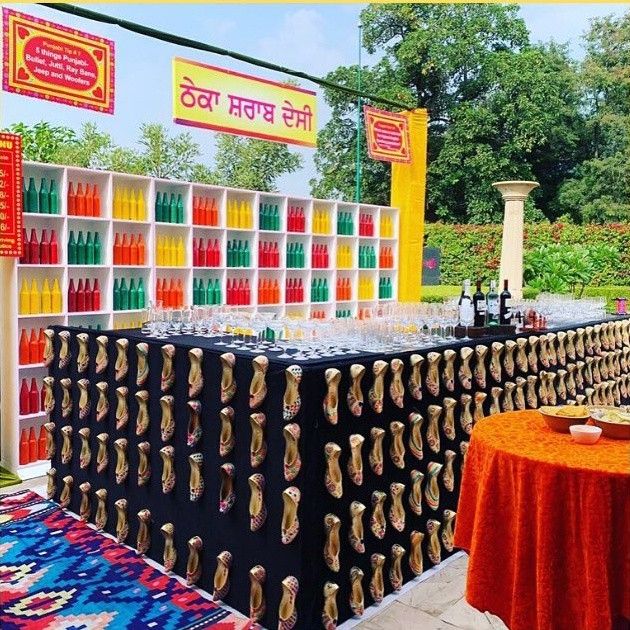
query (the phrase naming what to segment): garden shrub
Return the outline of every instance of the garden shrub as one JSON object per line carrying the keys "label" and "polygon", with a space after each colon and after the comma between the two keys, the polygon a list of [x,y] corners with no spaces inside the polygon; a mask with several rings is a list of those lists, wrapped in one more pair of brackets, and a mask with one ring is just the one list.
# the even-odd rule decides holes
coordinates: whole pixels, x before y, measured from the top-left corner
{"label": "garden shrub", "polygon": [[[441,280],[443,284],[459,285],[466,278],[498,279],[502,233],[502,224],[484,225],[462,225],[438,223],[425,224],[426,246],[441,248]],[[593,245],[604,244],[612,246],[619,255],[613,262],[605,263],[595,277],[592,284],[596,286],[607,285],[630,285],[630,223],[621,223],[577,225],[568,223],[540,223],[525,225],[524,242],[525,252],[531,251],[542,245],[557,243],[565,245],[582,244]]]}

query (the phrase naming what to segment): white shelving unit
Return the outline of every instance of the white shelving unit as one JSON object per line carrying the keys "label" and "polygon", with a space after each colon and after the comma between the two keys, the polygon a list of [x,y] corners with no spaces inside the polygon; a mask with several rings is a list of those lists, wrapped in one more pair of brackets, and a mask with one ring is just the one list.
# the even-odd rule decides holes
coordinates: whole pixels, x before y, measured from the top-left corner
{"label": "white shelving unit", "polygon": [[[41,179],[56,180],[58,191],[59,214],[23,213],[27,237],[35,229],[40,240],[42,229],[55,230],[59,249],[59,263],[55,265],[22,265],[15,259],[0,259],[3,302],[0,316],[2,361],[0,378],[1,394],[0,402],[1,426],[0,456],[2,465],[25,479],[41,476],[50,465],[46,460],[19,466],[19,444],[21,431],[34,426],[38,437],[40,426],[46,421],[44,413],[19,416],[19,389],[22,378],[36,378],[39,388],[46,371],[42,364],[18,365],[20,329],[40,329],[54,324],[106,328],[131,327],[143,318],[141,310],[113,311],[113,285],[116,278],[143,278],[147,303],[155,300],[157,278],[182,278],[185,304],[193,304],[193,278],[219,279],[224,304],[228,279],[249,278],[252,310],[276,311],[281,315],[310,317],[314,310],[333,318],[337,311],[349,311],[353,317],[361,310],[387,300],[378,300],[378,284],[381,277],[390,277],[393,292],[390,301],[397,298],[398,270],[398,209],[334,201],[290,197],[275,193],[266,193],[55,165],[24,162],[25,183],[33,176],[39,190]],[[19,293],[22,279],[39,281],[58,279],[62,295],[62,312],[53,314],[19,315]],[[99,278],[102,305],[96,312],[68,312],[67,292],[70,279]],[[69,265],[67,244],[71,229],[76,239],[79,231],[99,232],[101,247],[101,265]],[[69,216],[67,200],[69,183],[98,184],[100,195],[100,217]],[[113,246],[116,232],[143,236],[145,243],[145,265],[113,265]],[[147,219],[140,221],[113,218],[114,191],[121,188],[143,191]],[[157,267],[156,262],[156,238],[163,235],[182,236],[187,262],[183,267]],[[184,221],[181,225],[155,222],[155,199],[157,192],[183,196]],[[217,240],[221,251],[221,267],[192,267],[193,238]],[[218,226],[193,225],[193,196],[215,199],[218,211]],[[247,269],[225,267],[227,243],[232,239],[249,241],[251,267]],[[248,230],[227,227],[227,209],[233,201],[250,203],[253,215],[253,228]],[[259,278],[277,279],[280,289],[280,304],[265,305],[257,303]],[[258,269],[258,244],[265,241],[278,244],[280,263],[278,268]],[[280,230],[259,230],[259,204],[271,204],[279,208]],[[286,245],[300,241],[304,248],[305,268],[286,269]],[[285,304],[285,285],[288,278],[302,279],[305,301]],[[374,245],[378,268],[361,270],[357,267],[359,245]],[[328,246],[329,264],[328,269],[311,269],[311,249],[313,244]],[[310,303],[311,282],[313,278],[327,278],[329,301]],[[350,213],[354,221],[354,236],[336,236],[337,216],[339,212]],[[288,232],[288,213],[293,206],[304,210],[305,232]],[[359,277],[372,277],[374,284],[374,299],[359,301],[358,296]],[[347,269],[337,269],[337,245],[350,246],[353,267]],[[372,214],[374,237],[358,237],[360,214]],[[337,278],[350,279],[352,300],[336,300]],[[380,247],[391,247],[394,259],[393,269],[378,269]],[[314,212],[327,213],[330,234],[314,233]],[[382,239],[379,233],[381,215],[392,219],[393,235]]]}

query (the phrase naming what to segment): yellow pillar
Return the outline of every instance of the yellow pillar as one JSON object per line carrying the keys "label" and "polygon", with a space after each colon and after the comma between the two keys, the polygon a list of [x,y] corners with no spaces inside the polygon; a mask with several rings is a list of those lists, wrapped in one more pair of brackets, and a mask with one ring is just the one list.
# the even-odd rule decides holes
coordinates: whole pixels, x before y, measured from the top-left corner
{"label": "yellow pillar", "polygon": [[410,145],[412,162],[408,163],[393,163],[391,171],[391,206],[399,208],[398,298],[402,302],[416,302],[420,300],[421,294],[425,196],[426,186],[427,144],[428,114],[426,109],[416,109],[404,113],[409,121]]}

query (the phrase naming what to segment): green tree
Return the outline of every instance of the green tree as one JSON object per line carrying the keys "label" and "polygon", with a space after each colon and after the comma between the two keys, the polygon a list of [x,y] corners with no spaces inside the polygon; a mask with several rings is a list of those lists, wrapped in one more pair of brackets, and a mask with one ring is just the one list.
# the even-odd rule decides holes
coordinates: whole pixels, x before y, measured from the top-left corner
{"label": "green tree", "polygon": [[572,178],[564,182],[561,188],[558,201],[559,209],[577,220],[594,222],[630,220],[630,11],[619,17],[606,17],[594,20],[585,37],[587,53],[583,63],[581,75],[584,91],[584,103],[587,114],[589,157],[579,165]]}
{"label": "green tree", "polygon": [[24,159],[49,163],[54,161],[54,158],[61,147],[77,144],[77,138],[73,129],[62,126],[54,126],[47,122],[41,121],[31,126],[21,122],[10,125],[5,131],[21,135]]}
{"label": "green tree", "polygon": [[[429,109],[428,217],[456,221],[488,221],[500,216],[501,200],[489,185],[493,180],[516,176],[536,177],[544,185],[536,198],[540,209],[552,215],[551,201],[560,182],[575,165],[581,135],[578,92],[573,68],[564,49],[555,46],[531,47],[525,22],[518,16],[518,7],[501,5],[420,4],[416,5],[371,5],[362,12],[365,46],[369,52],[384,51],[383,59],[364,71],[366,89],[413,106]],[[333,110],[332,119],[319,134],[319,148],[315,160],[320,175],[312,184],[314,193],[349,197],[354,183],[354,126],[357,102],[337,92],[326,91],[325,95]],[[389,198],[389,181],[387,165],[376,165],[364,156],[363,167],[366,173],[361,199],[375,203],[386,203]],[[328,77],[356,86],[356,68],[340,68]]]}
{"label": "green tree", "polygon": [[[302,165],[302,156],[291,152],[285,144],[224,134],[218,134],[216,141],[216,151],[215,166],[212,171],[206,170],[205,174],[209,183],[271,192],[277,190],[277,179],[283,175],[294,172]],[[203,176],[202,170],[198,167],[197,174]]]}
{"label": "green tree", "polygon": [[51,161],[61,164],[96,169],[106,168],[109,162],[109,157],[114,146],[111,136],[107,133],[100,131],[94,123],[84,123],[75,141],[60,144],[52,156]]}

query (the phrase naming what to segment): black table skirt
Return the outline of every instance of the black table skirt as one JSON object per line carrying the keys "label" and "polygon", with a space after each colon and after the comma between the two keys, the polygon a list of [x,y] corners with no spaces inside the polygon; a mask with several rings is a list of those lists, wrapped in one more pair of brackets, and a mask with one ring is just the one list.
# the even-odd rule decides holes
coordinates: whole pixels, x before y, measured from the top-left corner
{"label": "black table skirt", "polygon": [[[371,576],[370,556],[381,552],[386,558],[383,575],[386,595],[393,590],[388,577],[392,545],[400,544],[406,551],[402,564],[404,583],[414,578],[409,565],[410,531],[424,532],[423,565],[425,570],[433,566],[427,553],[427,519],[443,520],[444,509],[456,511],[462,466],[462,444],[470,439],[459,421],[461,393],[475,393],[463,389],[457,378],[460,347],[506,340],[505,336],[443,345],[418,351],[425,358],[422,374],[424,384],[428,352],[455,348],[455,389],[450,393],[441,384],[439,396],[433,396],[424,388],[420,402],[412,398],[408,390],[410,351],[385,357],[375,354],[353,355],[300,363],[303,373],[300,387],[301,409],[292,421],[300,426],[301,469],[295,480],[287,483],[283,475],[284,440],[283,397],[286,385],[285,368],[293,363],[268,352],[267,396],[259,410],[266,415],[267,458],[256,470],[250,464],[249,390],[254,354],[217,346],[212,339],[184,336],[161,340],[145,337],[136,330],[100,332],[55,325],[55,358],[48,371],[54,377],[55,407],[49,418],[55,424],[56,452],[52,460],[56,475],[58,501],[64,476],[71,475],[74,481],[69,510],[79,513],[81,482],[90,481],[92,492],[92,523],[97,503],[93,493],[100,488],[107,489],[108,520],[105,530],[115,535],[116,521],[115,500],[125,497],[128,501],[129,535],[126,542],[134,547],[138,528],[137,511],[146,508],[151,511],[151,543],[146,555],[162,564],[164,541],[159,528],[166,522],[174,523],[177,556],[174,572],[185,577],[188,552],[187,541],[196,534],[203,539],[202,574],[197,585],[212,593],[217,554],[226,549],[234,556],[230,572],[230,589],[223,601],[248,616],[249,612],[249,570],[258,563],[266,569],[265,597],[268,609],[260,624],[270,629],[277,626],[283,579],[291,574],[299,580],[297,628],[322,628],[323,585],[327,581],[338,583],[339,624],[352,616],[349,601],[351,566],[361,567],[366,607],[373,603],[368,589]],[[168,442],[175,447],[176,486],[171,493],[163,495],[160,420],[161,345],[175,344],[175,382],[170,392],[175,398],[175,434]],[[428,462],[445,463],[445,450],[456,452],[454,463],[454,491],[446,492],[440,476],[440,505],[433,511],[424,500],[420,517],[409,510],[410,472],[415,469],[423,473],[426,487]],[[236,354],[236,395],[229,404],[234,410],[235,448],[225,458],[219,455],[221,368],[219,355],[230,350]],[[375,414],[368,402],[368,391],[373,382],[372,365],[377,358],[389,361],[396,358],[403,360],[404,407],[397,407],[388,394],[391,372],[386,376],[383,412]],[[189,348],[202,348],[204,387],[197,399],[201,402],[203,434],[196,447],[187,447]],[[428,405],[441,404],[446,395],[457,400],[454,440],[447,439],[440,424],[440,451],[434,454],[427,445]],[[294,541],[287,545],[281,543],[282,491],[293,484],[302,492],[299,508],[300,531]],[[259,531],[250,532],[248,477],[258,471],[266,480],[265,501],[269,516]],[[324,446],[335,441],[342,449],[343,496],[337,500],[324,487],[325,468]],[[325,516],[330,513],[340,518],[340,572],[330,571],[324,562]],[[326,393],[324,372],[330,366],[342,371],[339,389],[339,422],[334,426],[325,419],[321,405]],[[236,504],[227,514],[219,514],[220,465],[229,462],[235,465]],[[356,362],[366,367],[362,385],[364,404],[360,418],[351,414],[345,401],[350,382],[350,366]],[[365,553],[355,553],[348,541],[351,501],[359,501],[367,507],[363,516]],[[363,483],[359,487],[350,481],[346,469],[350,451],[348,440],[351,434],[363,435]],[[405,483],[403,504],[406,509],[406,527],[399,533],[388,520],[390,483]],[[204,494],[198,502],[189,501],[189,453],[203,452]],[[370,532],[371,497],[374,490],[385,491],[386,536],[379,540]],[[389,456],[390,422],[403,422],[406,453],[404,469],[394,466]],[[368,463],[371,427],[385,429],[383,475],[376,476]],[[408,450],[409,414],[415,412],[423,415],[424,459],[417,460]],[[140,388],[149,391],[150,430],[142,437],[135,436],[137,406],[134,395]],[[129,474],[124,484],[116,484],[114,441],[122,436],[128,439]],[[115,339],[128,338],[129,371],[124,381],[116,382],[114,368],[116,360]],[[128,386],[129,422],[122,430],[115,429],[116,386]],[[150,442],[151,479],[140,488],[137,479],[138,458],[137,443]],[[137,358],[135,346],[140,340],[149,344],[149,378],[141,387],[136,386]],[[107,420],[96,422],[96,382],[108,382],[110,410]],[[79,420],[77,379],[89,379],[92,408],[87,418]],[[109,363],[105,374],[95,374],[96,338],[100,333],[108,337]],[[102,473],[96,473],[97,433],[109,433],[109,467]],[[81,442],[78,430],[86,425],[91,431],[92,462],[83,470],[78,463]],[[90,363],[85,373],[77,373],[77,333],[88,333]],[[71,418],[62,418],[60,378],[72,379],[73,408]],[[63,425],[73,426],[73,456],[69,464],[61,464],[61,432]],[[61,330],[70,331],[71,360],[66,368],[59,368],[58,356]],[[517,371],[510,380],[503,370],[502,383],[494,382],[488,371],[484,409],[489,414],[492,387],[526,374]],[[441,547],[442,560],[452,554]],[[547,370],[552,372],[564,366],[558,365]]]}

